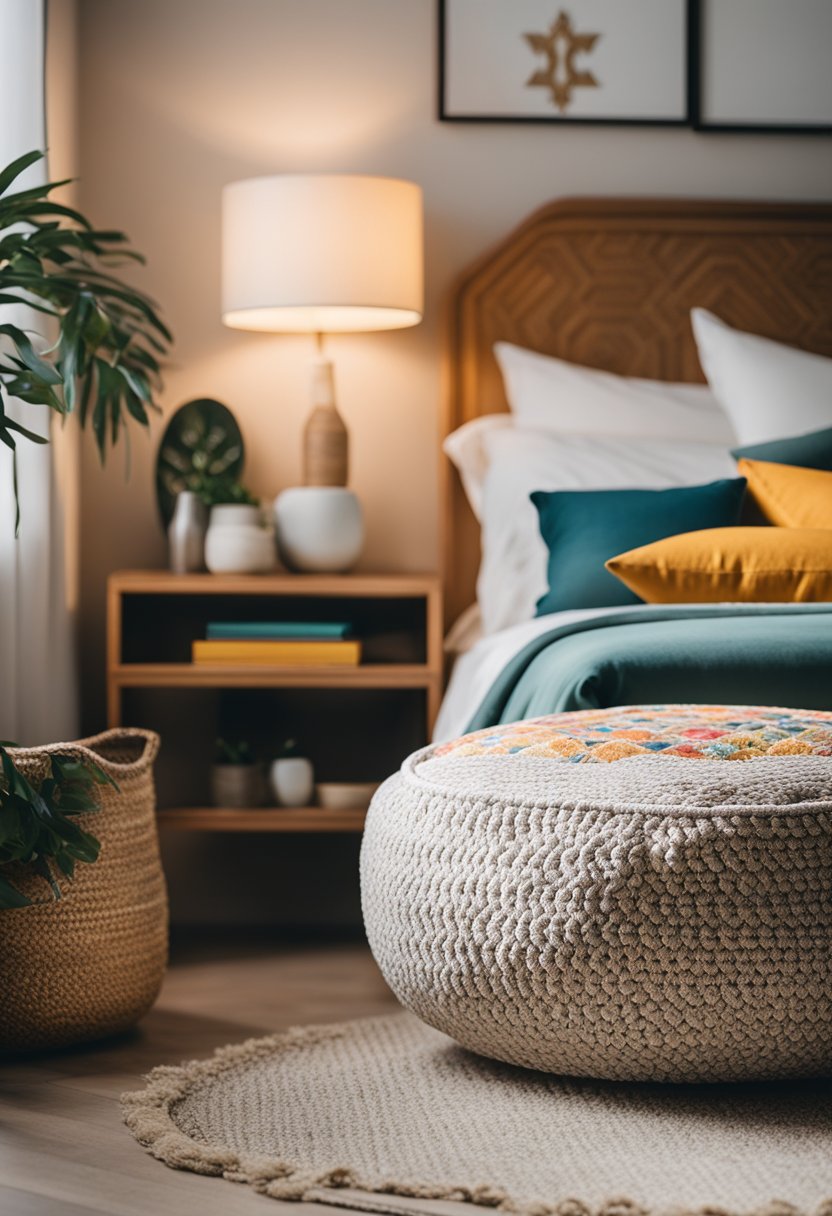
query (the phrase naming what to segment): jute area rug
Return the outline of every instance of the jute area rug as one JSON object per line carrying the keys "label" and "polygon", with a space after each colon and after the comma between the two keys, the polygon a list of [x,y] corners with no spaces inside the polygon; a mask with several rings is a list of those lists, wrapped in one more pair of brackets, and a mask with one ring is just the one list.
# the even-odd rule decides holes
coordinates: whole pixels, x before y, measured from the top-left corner
{"label": "jute area rug", "polygon": [[144,1090],[123,1096],[125,1120],[138,1141],[169,1166],[222,1176],[279,1199],[307,1199],[384,1213],[436,1211],[434,1200],[462,1201],[534,1216],[628,1216],[632,1213],[811,1213],[832,1216],[832,1086],[829,1082],[694,1086],[664,1086],[561,1079],[488,1061],[465,1051],[405,1013],[337,1026],[300,1029],[222,1049],[210,1060],[154,1070]]}

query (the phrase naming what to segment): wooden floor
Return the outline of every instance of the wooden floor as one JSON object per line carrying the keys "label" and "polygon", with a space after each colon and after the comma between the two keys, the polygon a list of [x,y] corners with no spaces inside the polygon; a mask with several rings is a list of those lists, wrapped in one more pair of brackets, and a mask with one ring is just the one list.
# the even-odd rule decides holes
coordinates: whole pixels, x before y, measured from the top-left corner
{"label": "wooden floor", "polygon": [[236,938],[181,944],[173,953],[172,964],[158,1004],[135,1033],[119,1041],[23,1061],[0,1063],[0,1215],[8,1216],[232,1216],[316,1213],[332,1216],[332,1208],[309,1204],[283,1204],[260,1196],[238,1184],[171,1170],[144,1153],[121,1124],[117,1096],[137,1086],[141,1076],[155,1065],[208,1055],[214,1047],[295,1024],[345,1020],[389,1011],[396,1006],[365,946],[356,944],[288,946],[277,941],[247,940],[243,932]]}

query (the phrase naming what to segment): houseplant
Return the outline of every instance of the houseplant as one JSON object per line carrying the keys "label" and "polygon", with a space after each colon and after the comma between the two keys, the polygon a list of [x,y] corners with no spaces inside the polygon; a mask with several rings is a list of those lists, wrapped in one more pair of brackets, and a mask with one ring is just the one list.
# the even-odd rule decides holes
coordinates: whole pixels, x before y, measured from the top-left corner
{"label": "houseplant", "polygon": [[[73,414],[92,428],[101,459],[127,428],[128,420],[147,427],[160,379],[160,363],[172,338],[149,297],[123,283],[110,269],[118,263],[143,261],[121,232],[95,229],[80,212],[52,200],[50,193],[67,182],[55,182],[15,191],[11,188],[24,171],[42,159],[44,153],[33,150],[0,171],[0,305],[32,308],[45,315],[55,339],[41,350],[22,327],[9,321],[0,324],[0,442],[12,451],[17,530],[20,523],[16,452],[18,442],[49,442],[7,412],[12,399],[36,412],[45,408],[61,418]],[[75,862],[95,861],[99,842],[73,819],[92,809],[102,788],[100,775],[83,754],[71,764],[57,761],[37,780],[30,780],[6,748],[0,760],[0,909],[17,907],[32,900],[8,877],[9,867],[29,869],[47,881],[55,899],[60,895],[59,875],[71,877]]]}
{"label": "houseplant", "polygon": [[249,744],[245,741],[233,742],[217,738],[215,762],[211,771],[211,788],[214,805],[218,807],[247,808],[261,806],[263,799],[263,777],[262,766],[255,758]]}

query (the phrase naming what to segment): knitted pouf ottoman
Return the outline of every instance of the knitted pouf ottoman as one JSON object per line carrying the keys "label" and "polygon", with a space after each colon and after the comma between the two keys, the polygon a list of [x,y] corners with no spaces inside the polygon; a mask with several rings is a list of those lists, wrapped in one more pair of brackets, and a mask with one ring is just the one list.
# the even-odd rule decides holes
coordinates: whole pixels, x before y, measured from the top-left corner
{"label": "knitted pouf ottoman", "polygon": [[665,705],[560,714],[493,728],[417,752],[378,791],[370,808],[362,849],[362,901],[369,942],[382,972],[399,1000],[419,1017],[473,1051],[511,1063],[563,1074],[625,1080],[702,1081],[820,1076],[832,1073],[832,713],[754,707]]}

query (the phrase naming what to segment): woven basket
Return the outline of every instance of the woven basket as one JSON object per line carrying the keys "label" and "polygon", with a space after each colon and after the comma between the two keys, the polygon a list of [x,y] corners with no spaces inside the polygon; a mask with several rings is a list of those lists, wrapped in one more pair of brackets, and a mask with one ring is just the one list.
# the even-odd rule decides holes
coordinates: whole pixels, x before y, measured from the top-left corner
{"label": "woven basket", "polygon": [[100,811],[77,817],[77,822],[101,841],[101,854],[94,864],[78,864],[73,882],[62,882],[63,897],[55,902],[40,878],[21,868],[8,877],[35,903],[25,908],[0,911],[0,1049],[12,1050],[61,1046],[120,1032],[134,1024],[153,1004],[161,984],[167,960],[168,900],[160,861],[156,827],[153,764],[160,743],[157,734],[139,729],[118,729],[75,743],[12,752],[15,762],[29,780],[37,781],[46,775],[49,755],[57,753],[92,760],[117,782],[118,790],[108,785],[98,787]]}

